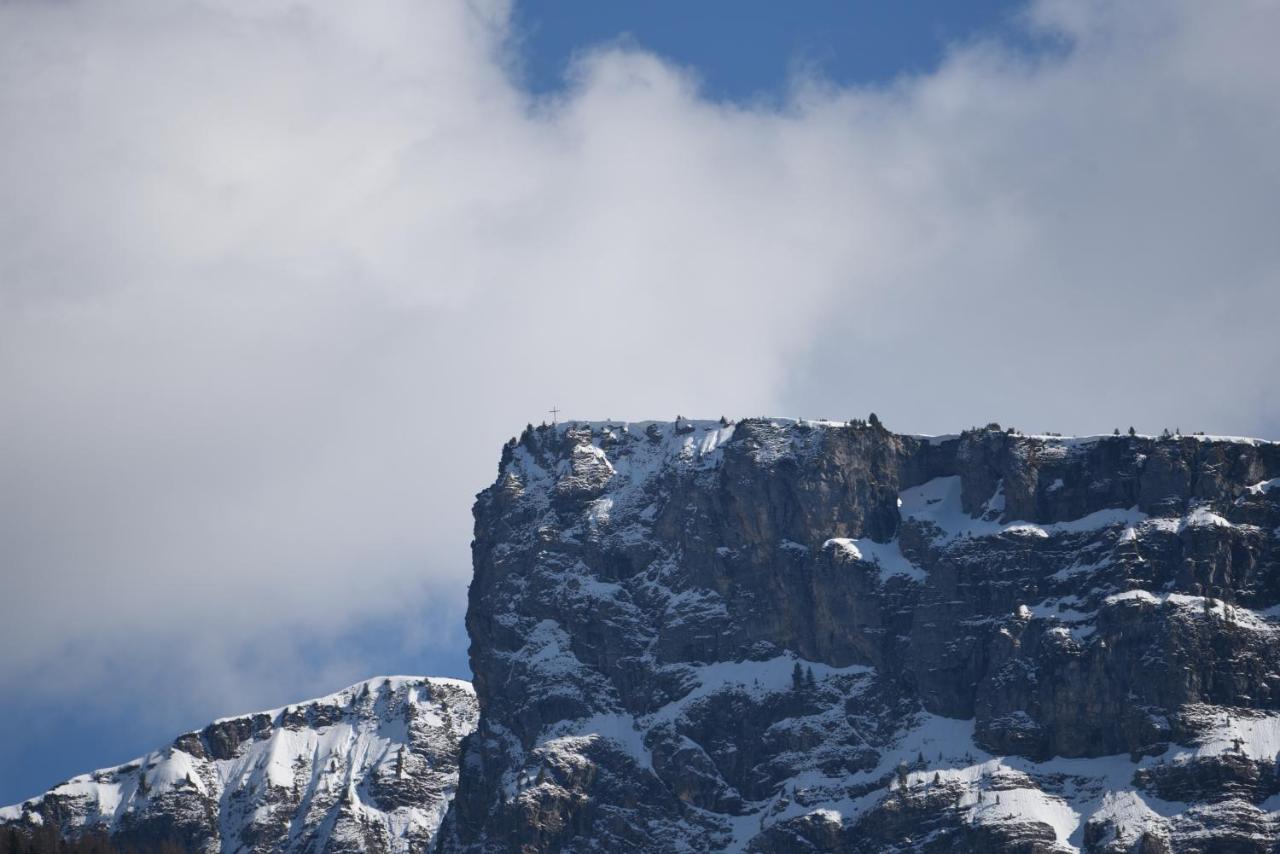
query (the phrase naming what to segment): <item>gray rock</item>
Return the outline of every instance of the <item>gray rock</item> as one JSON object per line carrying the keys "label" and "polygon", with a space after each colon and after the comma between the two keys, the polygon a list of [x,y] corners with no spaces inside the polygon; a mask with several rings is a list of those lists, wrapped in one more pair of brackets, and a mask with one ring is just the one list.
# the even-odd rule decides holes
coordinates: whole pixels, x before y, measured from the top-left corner
{"label": "gray rock", "polygon": [[1275,762],[1280,736],[1280,627],[1268,614],[1280,601],[1280,490],[1260,487],[1280,474],[1280,444],[1198,437],[1067,439],[984,430],[939,439],[891,434],[878,425],[754,420],[736,423],[573,424],[528,431],[505,449],[498,479],[475,503],[474,578],[467,619],[481,722],[465,743],[462,780],[439,839],[441,851],[749,850],[754,851],[1102,851],[1267,850],[1276,845]]}

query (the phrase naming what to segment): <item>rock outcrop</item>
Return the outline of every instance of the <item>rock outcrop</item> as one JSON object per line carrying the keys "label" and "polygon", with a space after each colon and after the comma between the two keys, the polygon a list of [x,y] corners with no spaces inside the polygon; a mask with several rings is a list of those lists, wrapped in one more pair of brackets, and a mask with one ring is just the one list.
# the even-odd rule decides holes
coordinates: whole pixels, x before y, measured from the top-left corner
{"label": "rock outcrop", "polygon": [[481,720],[465,743],[458,794],[440,833],[442,851],[759,851],[1265,852],[1280,844],[1280,470],[1280,444],[1196,436],[1062,438],[983,429],[948,438],[895,435],[874,422],[842,424],[761,420],[736,423],[580,423],[528,430],[504,449],[497,479],[475,503],[474,568],[467,621]]}
{"label": "rock outcrop", "polygon": [[224,719],[178,737],[170,746],[127,764],[79,776],[19,805],[0,810],[0,823],[29,833],[54,828],[66,839],[88,834],[104,836],[121,848],[145,851],[160,849],[207,852],[416,852],[430,848],[457,783],[459,741],[474,729],[478,712],[471,685],[457,680],[419,677],[381,677],[363,682],[330,696],[266,712]]}

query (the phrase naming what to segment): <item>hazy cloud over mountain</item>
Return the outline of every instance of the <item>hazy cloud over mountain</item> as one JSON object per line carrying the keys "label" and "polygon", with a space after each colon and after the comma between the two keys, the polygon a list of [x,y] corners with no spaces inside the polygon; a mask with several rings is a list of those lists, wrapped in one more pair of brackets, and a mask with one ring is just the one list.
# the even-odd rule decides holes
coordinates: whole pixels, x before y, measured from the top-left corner
{"label": "hazy cloud over mountain", "polygon": [[777,415],[846,418],[876,410],[893,429],[936,433],[996,419],[1028,429],[1085,432],[1172,427],[1279,437],[1280,151],[1280,7],[1272,3],[1037,3],[1025,26],[1053,50],[1029,54],[986,42],[959,46],[935,74],[852,91],[798,78],[784,106],[715,103],[700,97],[696,77],[632,46],[586,54],[563,94],[532,100],[515,81],[519,59],[502,3],[6,3],[0,12],[0,508],[5,559],[0,692],[55,702],[123,680],[143,695],[178,696],[153,713],[167,720],[265,706],[385,669],[359,650],[320,639],[380,627],[432,662],[459,659],[472,497],[493,475],[501,442],[557,404],[569,418]]}

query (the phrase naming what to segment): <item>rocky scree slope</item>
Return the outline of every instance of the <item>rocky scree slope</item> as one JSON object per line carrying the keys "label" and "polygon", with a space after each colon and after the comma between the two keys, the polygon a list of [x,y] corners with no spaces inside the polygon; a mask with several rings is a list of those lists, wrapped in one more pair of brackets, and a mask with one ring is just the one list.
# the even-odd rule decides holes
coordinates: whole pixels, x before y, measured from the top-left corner
{"label": "rocky scree slope", "polygon": [[1277,850],[1280,831],[1280,444],[1240,439],[1123,436],[1070,439],[981,430],[950,437],[896,436],[878,425],[754,420],[731,424],[681,421],[674,423],[574,423],[528,430],[504,449],[497,480],[475,503],[474,568],[467,619],[481,720],[464,744],[459,792],[440,832],[443,851],[783,851],[1260,852]]}
{"label": "rocky scree slope", "polygon": [[414,852],[430,847],[457,784],[459,741],[475,728],[478,711],[471,685],[459,680],[417,677],[378,677],[322,698],[271,711],[223,719],[177,738],[170,746],[121,766],[79,776],[19,805],[0,809],[0,824],[30,831],[52,827],[68,839],[90,832],[105,833],[117,845],[151,851],[164,843],[192,852]]}

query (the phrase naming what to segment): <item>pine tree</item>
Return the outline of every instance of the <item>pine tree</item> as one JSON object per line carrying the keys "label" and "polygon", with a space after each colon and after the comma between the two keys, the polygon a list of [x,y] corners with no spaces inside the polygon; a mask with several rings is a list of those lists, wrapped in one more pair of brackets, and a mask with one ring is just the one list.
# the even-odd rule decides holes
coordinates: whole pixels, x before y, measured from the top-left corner
{"label": "pine tree", "polygon": [[802,668],[798,660],[794,665],[792,675],[792,690],[798,692],[804,688],[804,676]]}

